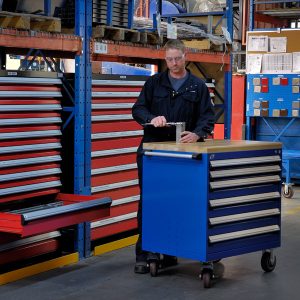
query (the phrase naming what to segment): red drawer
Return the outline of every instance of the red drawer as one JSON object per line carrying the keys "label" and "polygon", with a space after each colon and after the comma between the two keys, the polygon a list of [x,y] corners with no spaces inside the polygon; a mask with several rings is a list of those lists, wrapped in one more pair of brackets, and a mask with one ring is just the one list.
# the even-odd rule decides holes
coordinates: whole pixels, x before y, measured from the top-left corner
{"label": "red drawer", "polygon": [[100,123],[94,122],[92,125],[92,133],[108,132],[123,131],[137,130],[141,130],[142,128],[139,124],[134,121],[118,121],[110,122],[112,121],[108,122],[98,122]]}
{"label": "red drawer", "polygon": [[126,154],[112,155],[108,157],[96,157],[92,158],[92,169],[116,166],[126,164],[131,164],[136,163],[136,153],[131,153],[133,154]]}
{"label": "red drawer", "polygon": [[130,197],[133,195],[138,195],[140,194],[140,190],[138,185],[134,185],[136,186],[129,186],[113,190],[98,192],[93,195],[96,195],[98,197],[102,197],[107,196],[111,197],[113,200],[123,198]]}
{"label": "red drawer", "polygon": [[288,78],[280,78],[280,84],[282,85],[286,85],[284,86],[288,85]]}
{"label": "red drawer", "polygon": [[117,86],[113,86],[115,87],[109,86],[93,86],[92,91],[95,92],[139,92],[141,91],[141,87],[135,87]]}
{"label": "red drawer", "polygon": [[97,186],[103,185],[116,183],[119,182],[132,180],[137,179],[138,175],[138,173],[137,169],[133,170],[127,170],[119,172],[115,172],[107,174],[97,174],[92,176],[91,183],[92,187]]}
{"label": "red drawer", "polygon": [[125,138],[114,138],[108,139],[96,140],[92,141],[92,151],[109,150],[121,148],[133,147],[137,147],[140,143],[142,137],[129,137]]}
{"label": "red drawer", "polygon": [[19,247],[7,250],[7,251],[0,252],[0,265],[3,265],[28,259],[45,254],[54,252],[58,250],[59,250],[60,244],[58,240],[56,239],[50,239],[48,240],[39,242]]}
{"label": "red drawer", "polygon": [[59,203],[59,206],[48,205],[48,207],[43,206],[38,210],[27,210],[21,209],[9,212],[0,212],[0,232],[4,232],[17,234],[23,237],[49,232],[61,228],[109,216],[110,212],[111,198],[100,198],[93,196],[83,196],[68,194],[58,194],[55,200],[55,203]]}
{"label": "red drawer", "polygon": [[131,230],[137,229],[138,224],[137,223],[137,218],[133,218],[135,219],[131,219],[116,223],[111,224],[104,226],[93,228],[91,230],[91,240],[93,241],[102,238],[110,236],[124,232]]}
{"label": "red drawer", "polygon": [[269,90],[268,86],[265,86],[265,85],[261,87],[261,93],[268,93],[269,91]]}
{"label": "red drawer", "polygon": [[268,85],[268,78],[261,78],[261,85]]}

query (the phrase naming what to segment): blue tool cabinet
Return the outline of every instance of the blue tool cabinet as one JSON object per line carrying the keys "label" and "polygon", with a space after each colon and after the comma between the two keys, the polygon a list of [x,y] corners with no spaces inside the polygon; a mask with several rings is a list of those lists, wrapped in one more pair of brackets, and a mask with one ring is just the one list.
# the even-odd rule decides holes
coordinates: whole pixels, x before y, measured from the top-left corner
{"label": "blue tool cabinet", "polygon": [[[299,126],[300,122],[300,74],[247,74],[247,106],[246,110],[247,122],[247,138],[264,141],[280,141],[283,145],[283,151],[282,155],[284,171],[282,175],[286,178],[283,188],[283,195],[288,198],[292,198],[293,194],[291,179],[300,179],[300,168],[299,166],[300,152]],[[255,125],[250,121],[255,117]]]}
{"label": "blue tool cabinet", "polygon": [[[160,143],[144,143],[143,178],[143,187],[142,191],[143,205],[142,246],[144,250],[196,260],[207,263],[228,257],[260,250],[270,250],[280,246],[281,186],[281,144],[268,142],[223,140],[217,141],[208,140],[203,143],[187,144],[178,144],[170,142]],[[274,269],[276,261],[272,251],[266,251],[261,260],[263,269],[268,272]],[[205,287],[209,287],[213,274],[209,272],[208,282],[203,283]],[[204,276],[208,273],[204,270]]]}

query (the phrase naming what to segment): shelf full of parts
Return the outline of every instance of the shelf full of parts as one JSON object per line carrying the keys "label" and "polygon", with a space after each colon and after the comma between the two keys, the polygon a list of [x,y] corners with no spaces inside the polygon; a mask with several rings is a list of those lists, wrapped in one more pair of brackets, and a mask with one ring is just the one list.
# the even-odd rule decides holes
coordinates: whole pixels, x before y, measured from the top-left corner
{"label": "shelf full of parts", "polygon": [[[283,184],[283,195],[288,198],[293,197],[293,182],[299,181],[299,168],[297,163],[300,158],[299,145],[299,137],[297,127],[299,124],[299,69],[297,61],[297,56],[299,51],[299,47],[295,41],[299,33],[299,13],[300,1],[284,1],[283,3],[278,1],[250,1],[250,30],[247,35],[248,39],[247,48],[247,109],[246,113],[247,119],[247,137],[251,139],[275,141],[279,141],[283,143],[283,162],[285,181]],[[265,48],[258,50],[254,48],[258,38],[265,41]],[[255,56],[259,62],[256,68],[251,67],[251,62]]]}

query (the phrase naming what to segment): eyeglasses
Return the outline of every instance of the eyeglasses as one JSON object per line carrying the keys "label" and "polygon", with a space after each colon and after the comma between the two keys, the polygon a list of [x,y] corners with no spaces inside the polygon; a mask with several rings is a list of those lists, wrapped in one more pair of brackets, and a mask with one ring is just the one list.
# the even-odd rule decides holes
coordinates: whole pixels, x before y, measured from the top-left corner
{"label": "eyeglasses", "polygon": [[168,62],[172,62],[173,61],[178,62],[183,59],[184,55],[176,57],[167,57],[164,59]]}

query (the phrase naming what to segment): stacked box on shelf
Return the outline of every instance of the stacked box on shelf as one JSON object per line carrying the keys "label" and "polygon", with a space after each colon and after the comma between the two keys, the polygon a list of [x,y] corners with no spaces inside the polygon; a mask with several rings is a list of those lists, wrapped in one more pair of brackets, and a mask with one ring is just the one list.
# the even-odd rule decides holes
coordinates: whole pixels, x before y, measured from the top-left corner
{"label": "stacked box on shelf", "polygon": [[136,218],[139,198],[139,191],[136,161],[136,151],[141,139],[143,133],[142,129],[132,118],[131,109],[147,77],[139,76],[99,75],[94,75],[92,85],[92,145],[91,190],[93,195],[102,196],[108,196],[112,198],[111,217],[100,221],[96,221],[91,224],[92,230],[92,240],[134,229],[138,226]]}
{"label": "stacked box on shelf", "polygon": [[107,20],[109,19],[109,13],[111,17],[111,24],[108,24],[113,26],[120,27],[128,27],[128,0],[116,0],[112,1],[112,7],[110,8],[106,0],[93,0],[93,23],[98,24],[102,24],[107,25]]}

